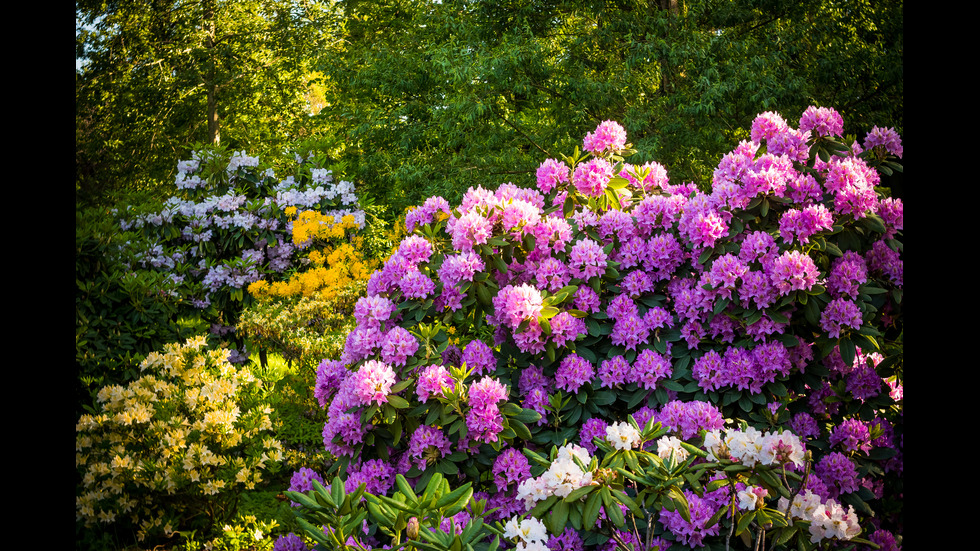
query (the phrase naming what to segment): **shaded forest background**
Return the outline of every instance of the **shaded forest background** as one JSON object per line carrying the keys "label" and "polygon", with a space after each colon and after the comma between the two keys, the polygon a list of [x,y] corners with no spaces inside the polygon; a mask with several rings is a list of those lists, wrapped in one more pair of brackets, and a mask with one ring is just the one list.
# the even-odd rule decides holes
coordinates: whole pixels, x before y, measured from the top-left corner
{"label": "shaded forest background", "polygon": [[718,159],[740,141],[758,112],[778,111],[791,121],[810,105],[834,107],[858,139],[875,125],[891,126],[903,135],[903,5],[902,1],[692,0],[373,1],[255,0],[80,0],[76,2],[76,170],[76,205],[111,204],[122,193],[171,194],[177,162],[207,143],[257,156],[270,163],[308,150],[324,153],[364,197],[397,213],[435,194],[454,202],[471,186],[494,188],[503,182],[532,185],[536,167],[546,158],[575,148],[587,132],[607,118],[621,122],[640,153],[630,162],[660,161],[674,182],[694,182],[707,189]]}

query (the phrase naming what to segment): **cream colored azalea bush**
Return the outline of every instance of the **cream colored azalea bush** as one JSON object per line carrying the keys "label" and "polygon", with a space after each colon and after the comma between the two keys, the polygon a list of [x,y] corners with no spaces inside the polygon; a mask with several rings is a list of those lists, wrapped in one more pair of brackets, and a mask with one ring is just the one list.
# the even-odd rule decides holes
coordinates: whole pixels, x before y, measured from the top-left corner
{"label": "cream colored azalea bush", "polygon": [[151,353],[141,365],[141,377],[126,386],[107,386],[98,392],[98,410],[81,415],[76,426],[76,463],[82,486],[76,497],[76,518],[90,525],[131,521],[141,540],[154,533],[167,535],[181,528],[182,521],[202,513],[204,522],[218,522],[223,501],[242,489],[251,489],[263,480],[263,473],[276,471],[283,452],[279,441],[274,437],[270,406],[258,400],[256,390],[263,384],[245,367],[238,367],[228,362],[228,349],[207,349],[204,336],[165,346],[164,350]]}

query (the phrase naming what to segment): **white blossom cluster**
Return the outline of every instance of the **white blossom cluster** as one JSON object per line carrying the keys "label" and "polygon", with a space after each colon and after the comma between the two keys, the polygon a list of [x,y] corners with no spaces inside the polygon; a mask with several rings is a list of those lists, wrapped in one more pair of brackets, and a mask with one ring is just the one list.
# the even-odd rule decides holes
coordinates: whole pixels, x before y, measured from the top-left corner
{"label": "white blossom cluster", "polygon": [[589,465],[592,459],[586,449],[575,444],[567,444],[558,450],[556,457],[549,467],[547,471],[537,478],[532,478],[522,481],[518,486],[517,497],[525,502],[527,510],[532,509],[535,503],[552,495],[565,497],[577,488],[588,485],[592,483],[592,473],[579,466],[579,462],[583,465]]}
{"label": "white blossom cluster", "polygon": [[518,540],[515,549],[519,551],[549,551],[548,543],[549,537],[547,530],[542,521],[532,517],[521,519],[517,517],[513,517],[505,523],[504,532],[505,537]]}
{"label": "white blossom cluster", "polygon": [[764,432],[749,426],[745,430],[733,430],[723,433],[717,430],[708,432],[705,437],[704,445],[710,460],[729,459],[750,467],[758,464],[765,465],[780,465],[790,463],[802,467],[804,458],[804,449],[798,437],[790,431],[774,432]]}
{"label": "white blossom cluster", "polygon": [[811,535],[811,542],[817,542],[824,539],[831,539],[848,540],[858,535],[860,531],[858,519],[853,507],[849,505],[846,509],[832,498],[822,502],[821,497],[808,489],[795,496],[791,502],[785,498],[779,498],[778,509],[793,518],[810,522],[809,530]]}

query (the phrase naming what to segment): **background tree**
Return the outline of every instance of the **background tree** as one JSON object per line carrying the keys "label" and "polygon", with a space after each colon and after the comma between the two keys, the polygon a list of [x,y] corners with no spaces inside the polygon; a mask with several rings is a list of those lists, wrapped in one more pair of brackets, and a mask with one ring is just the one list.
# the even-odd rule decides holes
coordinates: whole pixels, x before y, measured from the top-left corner
{"label": "background tree", "polygon": [[709,185],[714,166],[707,165],[742,139],[754,115],[764,111],[800,112],[811,104],[834,106],[857,133],[870,131],[870,121],[889,121],[901,133],[903,106],[903,2],[755,0],[735,3],[720,0],[482,1],[409,2],[404,0],[354,1],[347,1],[336,15],[343,40],[319,60],[327,81],[327,105],[321,114],[338,150],[367,193],[382,197],[401,209],[436,193],[454,201],[470,186],[494,187],[506,181],[529,185],[542,158],[572,149],[581,137],[606,118],[622,121],[636,146],[648,156],[634,162],[659,161],[669,169],[672,180]]}
{"label": "background tree", "polygon": [[76,69],[76,196],[83,200],[98,198],[110,190],[146,188],[160,182],[171,183],[177,160],[187,158],[196,143],[220,144],[255,154],[279,151],[283,145],[311,134],[307,92],[315,78],[308,67],[329,29],[320,22],[327,5],[310,0],[155,0],[149,2],[128,0],[80,0],[76,2],[76,58],[82,61]]}

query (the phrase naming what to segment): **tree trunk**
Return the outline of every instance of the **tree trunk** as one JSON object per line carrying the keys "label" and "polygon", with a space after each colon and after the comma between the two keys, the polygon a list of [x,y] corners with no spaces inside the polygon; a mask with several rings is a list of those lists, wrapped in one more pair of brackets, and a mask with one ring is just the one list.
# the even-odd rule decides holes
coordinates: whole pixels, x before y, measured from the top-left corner
{"label": "tree trunk", "polygon": [[206,2],[204,14],[204,25],[206,37],[205,45],[209,53],[208,58],[209,62],[206,86],[207,94],[207,108],[208,142],[213,145],[220,145],[220,130],[217,109],[217,95],[218,89],[216,79],[215,62],[215,14],[213,2]]}

